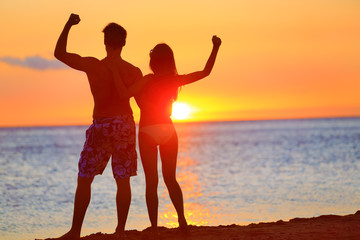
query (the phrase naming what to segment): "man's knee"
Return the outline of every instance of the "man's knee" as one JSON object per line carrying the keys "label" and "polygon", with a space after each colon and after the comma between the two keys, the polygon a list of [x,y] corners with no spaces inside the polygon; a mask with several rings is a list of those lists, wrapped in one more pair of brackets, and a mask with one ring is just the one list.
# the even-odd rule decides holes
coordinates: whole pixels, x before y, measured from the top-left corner
{"label": "man's knee", "polygon": [[118,178],[114,179],[116,180],[117,187],[120,188],[130,188],[130,178]]}
{"label": "man's knee", "polygon": [[94,177],[89,178],[85,177],[81,177],[79,175],[77,180],[78,186],[90,186],[92,183],[94,179]]}

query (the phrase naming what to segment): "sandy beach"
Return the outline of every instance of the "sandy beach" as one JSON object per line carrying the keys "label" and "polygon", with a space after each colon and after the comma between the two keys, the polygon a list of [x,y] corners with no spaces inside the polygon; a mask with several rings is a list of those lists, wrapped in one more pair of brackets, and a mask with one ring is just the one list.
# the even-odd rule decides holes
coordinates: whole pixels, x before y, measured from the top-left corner
{"label": "sandy beach", "polygon": [[[280,220],[275,222],[251,224],[246,226],[235,225],[221,226],[190,226],[189,234],[185,235],[180,233],[177,229],[170,229],[163,227],[160,228],[160,237],[164,240],[178,240],[182,239],[191,240],[204,240],[206,239],[213,240],[268,240],[272,239],[277,240],[354,240],[360,239],[360,210],[353,214],[343,216],[333,215],[323,215],[318,217],[308,218],[295,218],[288,221],[284,221]],[[126,231],[126,240],[143,240],[148,239],[148,235],[149,229],[141,231],[133,230]],[[118,238],[111,234],[97,233],[82,237],[81,240],[113,240]]]}

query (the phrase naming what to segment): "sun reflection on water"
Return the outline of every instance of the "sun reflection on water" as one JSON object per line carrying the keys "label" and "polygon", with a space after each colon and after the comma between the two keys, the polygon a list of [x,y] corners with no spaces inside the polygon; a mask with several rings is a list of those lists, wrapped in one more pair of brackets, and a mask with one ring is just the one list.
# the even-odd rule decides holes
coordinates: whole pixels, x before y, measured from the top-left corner
{"label": "sun reflection on water", "polygon": [[[178,166],[177,179],[182,189],[183,193],[184,202],[185,216],[189,225],[193,225],[198,226],[203,225],[207,225],[211,219],[213,215],[212,213],[215,207],[211,204],[207,202],[198,202],[201,200],[199,198],[203,196],[203,193],[199,179],[199,177],[196,173],[192,171],[192,168],[197,165],[196,161],[188,157],[178,159]],[[178,227],[178,219],[177,214],[172,204],[166,204],[163,211],[159,212],[159,224],[168,227],[173,228]],[[169,198],[167,190],[161,194],[160,199],[167,199]]]}

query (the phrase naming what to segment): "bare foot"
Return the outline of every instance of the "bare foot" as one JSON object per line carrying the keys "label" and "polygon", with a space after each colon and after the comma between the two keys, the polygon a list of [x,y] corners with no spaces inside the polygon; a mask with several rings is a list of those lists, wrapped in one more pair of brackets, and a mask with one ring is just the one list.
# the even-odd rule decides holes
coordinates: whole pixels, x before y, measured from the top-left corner
{"label": "bare foot", "polygon": [[151,227],[147,233],[146,235],[146,239],[149,240],[160,240],[160,235],[157,227]]}
{"label": "bare foot", "polygon": [[114,239],[117,240],[123,240],[127,239],[127,237],[125,233],[125,231],[120,231],[116,230],[114,234],[112,235],[114,235]]}
{"label": "bare foot", "polygon": [[187,223],[185,219],[181,220],[179,220],[179,230],[183,233],[184,233],[188,234],[189,232],[188,224]]}

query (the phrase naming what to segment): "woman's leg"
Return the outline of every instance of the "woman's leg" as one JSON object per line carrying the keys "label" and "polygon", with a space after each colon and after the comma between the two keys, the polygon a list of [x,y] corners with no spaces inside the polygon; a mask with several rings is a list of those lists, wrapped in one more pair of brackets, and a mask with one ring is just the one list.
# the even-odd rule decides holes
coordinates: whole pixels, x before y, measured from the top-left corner
{"label": "woman's leg", "polygon": [[162,164],[162,170],[165,184],[166,184],[172,202],[176,210],[178,215],[179,227],[185,230],[187,226],[187,223],[184,214],[184,207],[182,191],[176,179],[176,169],[178,149],[178,137],[175,131],[170,140],[164,144],[160,145],[160,153]]}
{"label": "woman's leg", "polygon": [[157,191],[158,183],[157,160],[157,146],[154,140],[149,135],[139,132],[139,147],[141,159],[145,175],[146,181],[146,200],[149,217],[151,224],[154,229],[153,230],[157,231],[158,206],[158,198]]}

